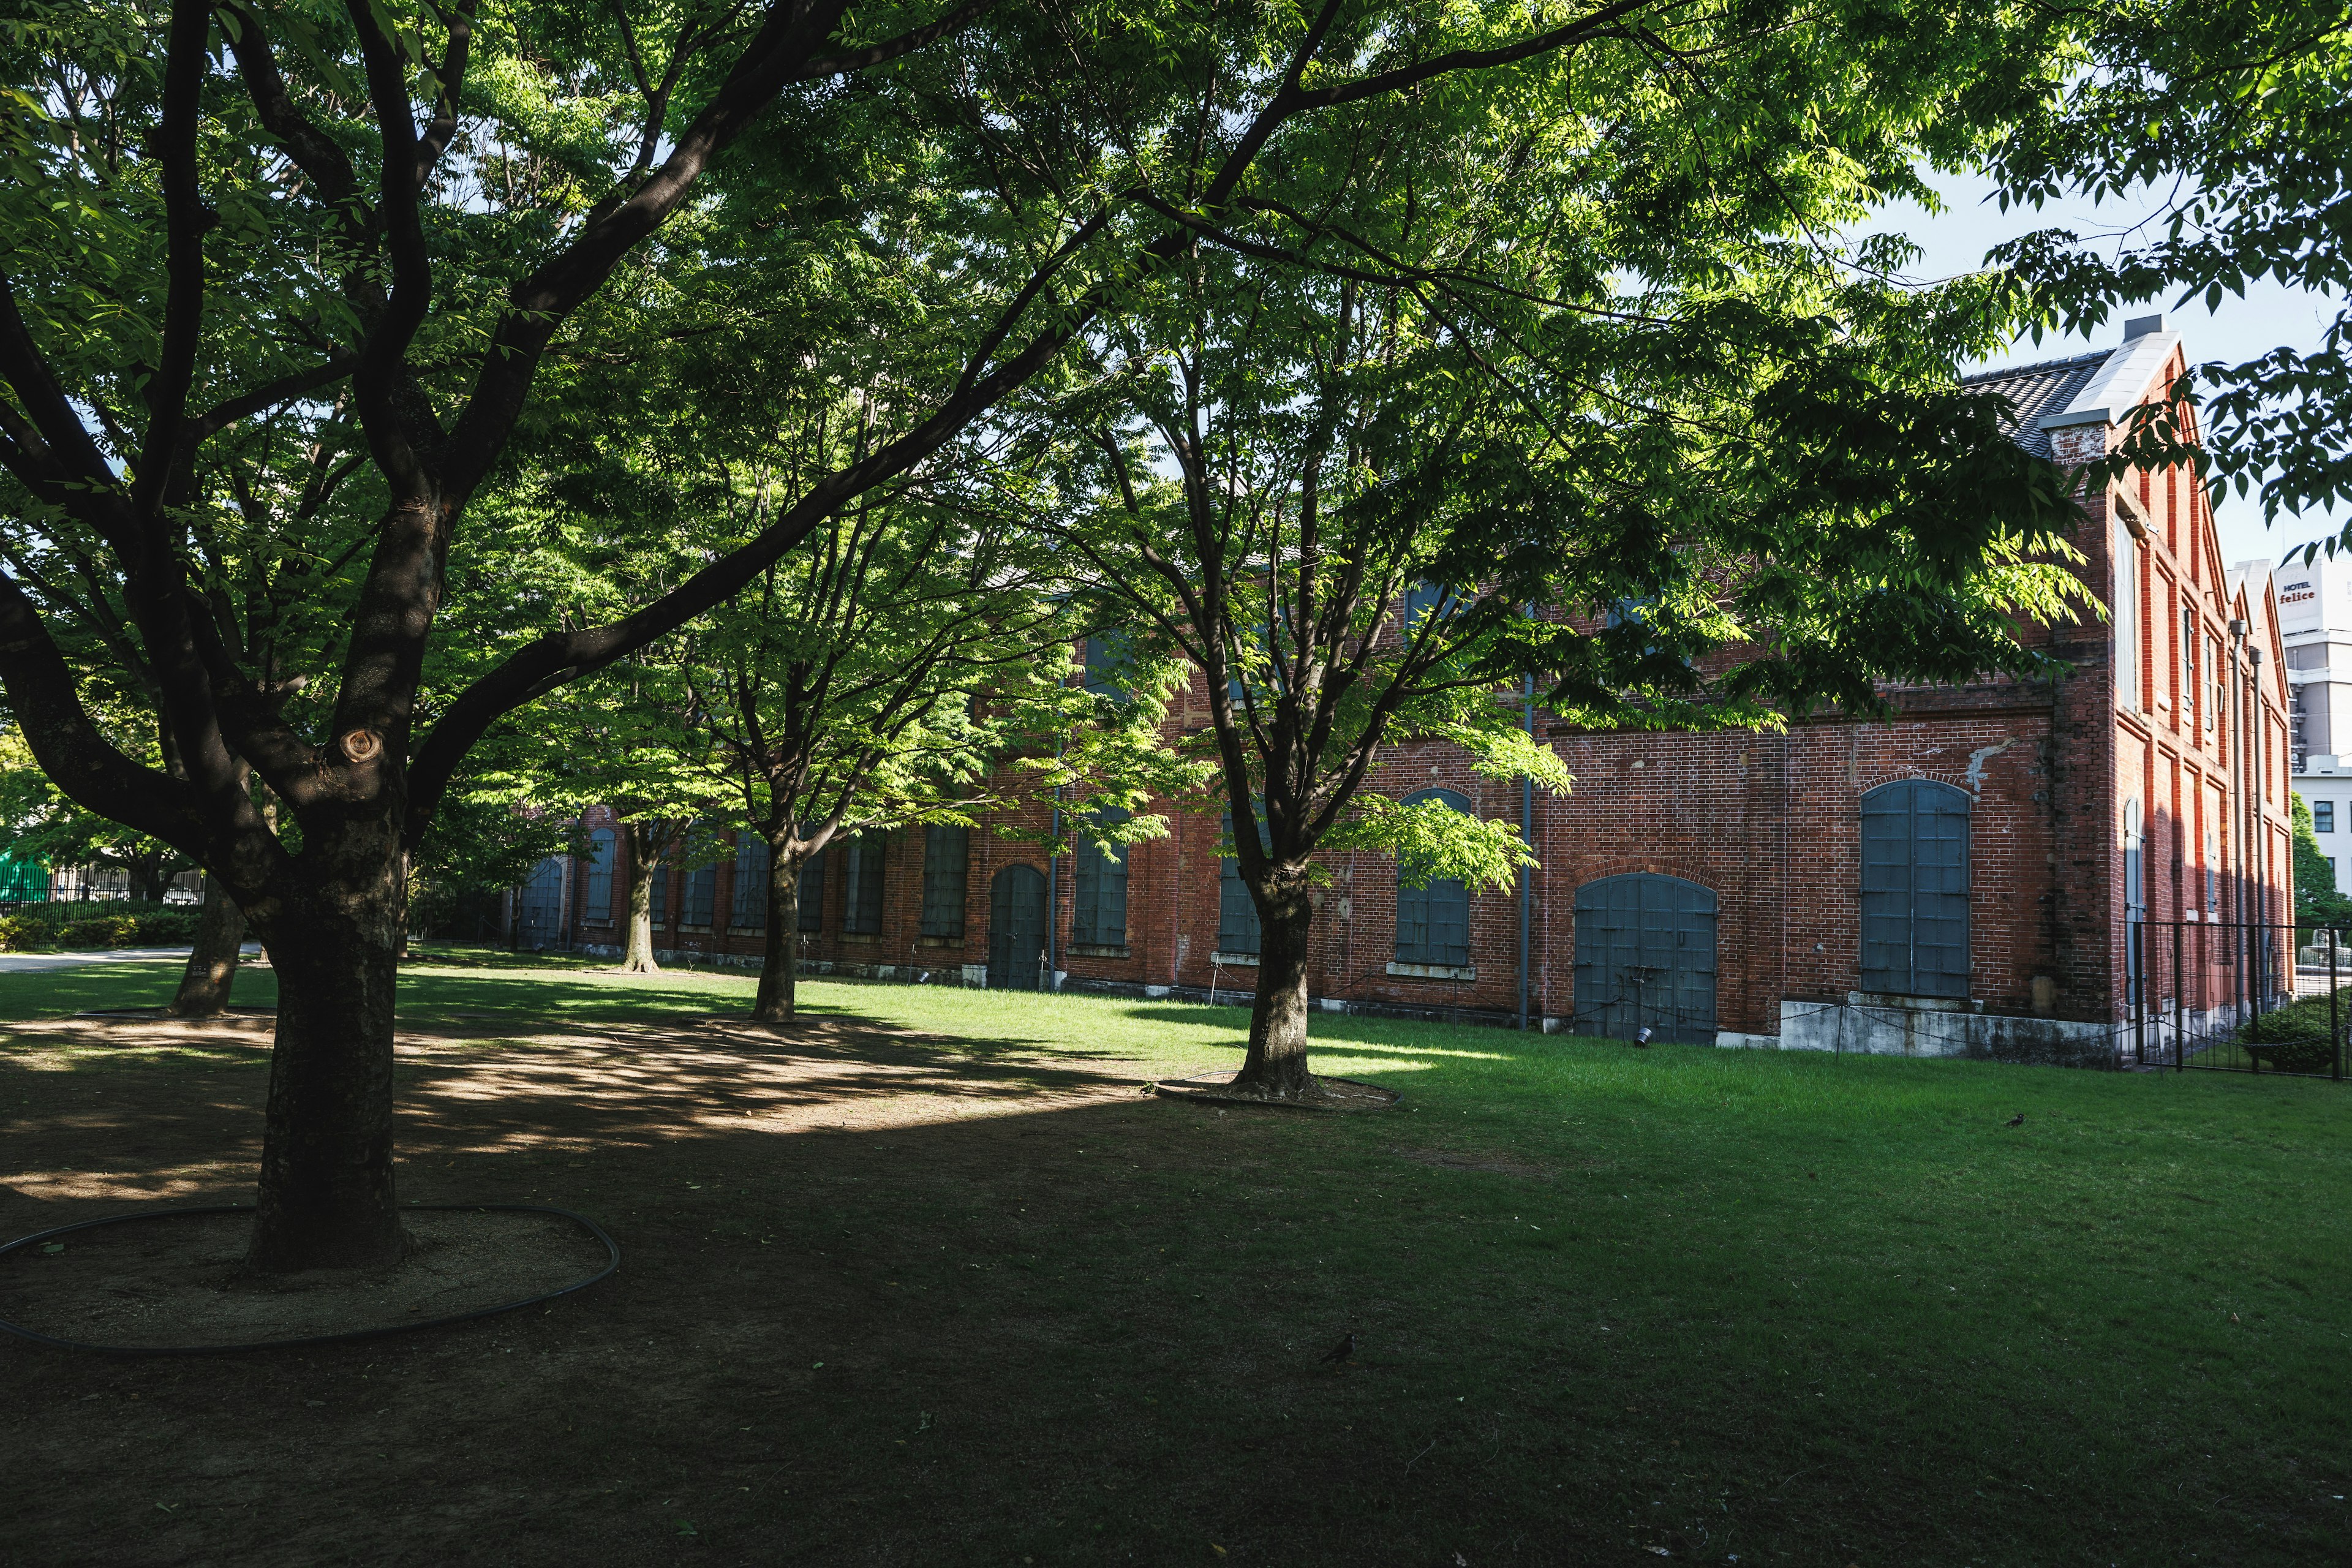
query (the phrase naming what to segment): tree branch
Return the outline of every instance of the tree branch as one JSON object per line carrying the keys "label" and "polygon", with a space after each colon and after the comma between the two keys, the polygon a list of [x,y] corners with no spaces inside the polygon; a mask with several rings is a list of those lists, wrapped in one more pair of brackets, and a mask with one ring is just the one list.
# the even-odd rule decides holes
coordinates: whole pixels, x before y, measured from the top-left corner
{"label": "tree branch", "polygon": [[212,16],[205,0],[178,0],[172,14],[163,84],[162,121],[154,135],[166,219],[166,296],[159,363],[144,387],[150,422],[141,445],[131,492],[131,510],[144,549],[122,560],[126,571],[137,575],[147,570],[147,552],[163,545],[157,518],[180,453],[185,406],[193,382],[204,307],[205,265],[201,238],[219,219],[204,203],[198,186],[197,148],[200,97]]}

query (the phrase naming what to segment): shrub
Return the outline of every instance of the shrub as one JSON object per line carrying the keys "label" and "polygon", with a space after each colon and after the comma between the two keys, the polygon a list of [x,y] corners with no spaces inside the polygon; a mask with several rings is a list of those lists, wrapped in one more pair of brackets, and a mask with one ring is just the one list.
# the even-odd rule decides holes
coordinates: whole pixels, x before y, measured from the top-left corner
{"label": "shrub", "polygon": [[[2326,1072],[2332,1069],[2336,1058],[2336,1044],[2330,1037],[2330,1000],[2325,993],[2303,998],[2242,1025],[2236,1037],[2243,1043],[2270,1047],[2261,1053],[2263,1065],[2292,1072]],[[2338,989],[2336,1007],[2338,1026],[2352,1026],[2352,984]]]}
{"label": "shrub", "polygon": [[100,903],[42,903],[16,905],[0,913],[0,951],[16,952],[185,945],[193,942],[200,914],[196,906],[127,900]]}

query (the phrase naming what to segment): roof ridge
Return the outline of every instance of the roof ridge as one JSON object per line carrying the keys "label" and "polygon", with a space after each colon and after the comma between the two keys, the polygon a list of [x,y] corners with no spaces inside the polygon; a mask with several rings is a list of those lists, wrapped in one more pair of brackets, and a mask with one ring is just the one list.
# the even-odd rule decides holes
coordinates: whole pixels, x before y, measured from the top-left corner
{"label": "roof ridge", "polygon": [[2109,349],[2099,349],[2069,357],[1990,369],[1960,378],[1959,384],[1964,386],[1981,382],[2009,379],[2021,375],[2074,367],[2094,361],[2104,361],[2116,351]]}

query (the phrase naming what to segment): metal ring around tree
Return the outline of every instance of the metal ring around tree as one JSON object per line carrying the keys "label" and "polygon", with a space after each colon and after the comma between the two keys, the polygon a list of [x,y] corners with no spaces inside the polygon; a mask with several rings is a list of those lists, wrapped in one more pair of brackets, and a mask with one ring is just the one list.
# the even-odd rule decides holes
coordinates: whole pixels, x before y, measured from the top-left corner
{"label": "metal ring around tree", "polygon": [[[54,1348],[124,1357],[194,1356],[323,1346],[451,1326],[538,1305],[583,1290],[610,1277],[620,1267],[620,1248],[605,1230],[593,1220],[572,1211],[546,1205],[485,1203],[403,1205],[402,1212],[472,1212],[542,1214],[566,1219],[584,1229],[605,1247],[608,1258],[603,1269],[559,1289],[465,1312],[412,1322],[394,1323],[327,1334],[217,1345],[155,1346],[115,1346],[57,1338],[0,1319],[0,1332]],[[79,1232],[113,1225],[176,1217],[254,1212],[252,1203],[144,1210],[86,1220],[34,1233],[0,1245],[0,1258],[31,1246]]]}

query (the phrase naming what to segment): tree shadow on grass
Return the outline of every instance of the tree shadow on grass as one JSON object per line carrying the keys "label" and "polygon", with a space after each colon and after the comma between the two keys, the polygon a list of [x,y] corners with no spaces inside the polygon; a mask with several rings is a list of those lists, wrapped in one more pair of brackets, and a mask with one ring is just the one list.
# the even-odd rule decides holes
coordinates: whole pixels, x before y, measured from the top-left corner
{"label": "tree shadow on grass", "polygon": [[[2221,1429],[2252,1457],[2221,1478],[2149,1445],[2133,1330],[2099,1337],[2112,1301],[2065,1320],[2072,1376],[2052,1376],[2041,1337],[1986,1328],[1952,1303],[1997,1294],[2006,1259],[1935,1249],[1932,1289],[1885,1283],[1887,1240],[1848,1261],[1818,1248],[1817,1186],[1759,1181],[1762,1142],[1674,1144],[1675,1160],[1726,1185],[1720,1225],[1684,1189],[1578,1182],[1567,1153],[1455,1149],[1436,1129],[1398,1121],[1286,1118],[1141,1100],[1110,1066],[974,1058],[964,1041],[828,1017],[780,1035],[711,1023],[616,1026],[591,1040],[407,1032],[400,1062],[404,1198],[554,1203],[597,1217],[625,1249],[621,1273],[578,1299],[462,1331],[289,1355],[121,1367],[11,1348],[0,1463],[0,1536],[27,1561],[656,1563],[688,1554],[764,1562],[1203,1562],[1486,1564],[1643,1561],[1682,1542],[1806,1561],[2087,1560],[2246,1559],[2230,1544],[2334,1528],[2289,1482],[2315,1459],[2273,1426],[2250,1427],[2210,1377],[2176,1382],[2170,1422],[2204,1447]],[[241,1198],[257,1137],[264,1075],[150,1051],[88,1074],[18,1051],[0,1054],[0,1235],[117,1210],[174,1178]],[[1837,1312],[1791,1341],[1790,1256]],[[2155,1279],[2139,1321],[2175,1321],[2179,1302]],[[1640,1163],[1647,1145],[1584,1144],[1572,1151]],[[1348,1331],[1360,1348],[1345,1369],[1316,1359]],[[2090,1450],[2136,1456],[2113,1470],[2084,1469]]]}

